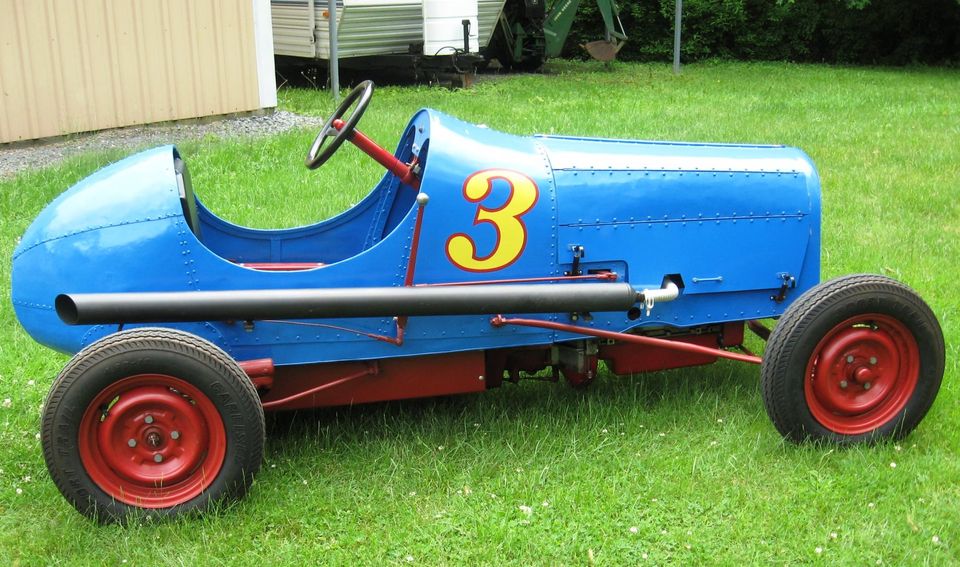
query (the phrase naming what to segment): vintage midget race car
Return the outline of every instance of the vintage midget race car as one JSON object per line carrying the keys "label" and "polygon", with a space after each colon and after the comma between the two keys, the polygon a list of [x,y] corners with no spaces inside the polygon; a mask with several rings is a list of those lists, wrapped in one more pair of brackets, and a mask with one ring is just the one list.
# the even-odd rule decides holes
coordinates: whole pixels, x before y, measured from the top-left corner
{"label": "vintage midget race car", "polygon": [[[580,386],[593,381],[600,360],[617,375],[712,363],[723,357],[760,365],[764,404],[777,430],[788,439],[853,443],[903,436],[916,427],[937,395],[944,369],[943,333],[931,309],[905,285],[878,275],[854,275],[820,283],[820,185],[815,167],[801,150],[782,146],[669,143],[546,136],[518,137],[471,125],[429,109],[416,112],[392,155],[355,129],[374,89],[368,81],[353,91],[324,126],[307,155],[308,168],[318,167],[349,140],[389,171],[359,204],[329,220],[290,230],[252,230],[219,219],[195,197],[185,161],[171,145],[146,151],[104,168],[62,194],[30,225],[14,254],[12,300],[21,325],[40,343],[74,356],[53,384],[42,415],[42,447],[51,476],[65,497],[83,513],[103,521],[123,519],[141,508],[170,516],[237,498],[247,490],[260,466],[264,443],[264,412],[482,391],[541,370]],[[768,340],[762,360],[743,346],[745,328]],[[780,318],[772,332],[758,320]]]}

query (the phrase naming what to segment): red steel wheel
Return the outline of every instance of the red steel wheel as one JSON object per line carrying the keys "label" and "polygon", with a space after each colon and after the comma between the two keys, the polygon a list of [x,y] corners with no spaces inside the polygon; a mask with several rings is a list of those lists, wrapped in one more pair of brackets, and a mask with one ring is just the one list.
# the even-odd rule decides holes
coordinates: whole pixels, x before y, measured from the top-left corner
{"label": "red steel wheel", "polygon": [[902,437],[914,429],[929,410],[938,392],[944,371],[945,346],[940,325],[928,305],[910,288],[887,277],[874,275],[851,275],[821,283],[798,297],[787,309],[770,336],[761,366],[761,383],[765,408],[779,432],[792,441],[823,440],[846,444]]}
{"label": "red steel wheel", "polygon": [[804,391],[806,401],[814,418],[825,427],[840,434],[855,435],[866,433],[895,418],[905,407],[916,387],[919,374],[920,358],[917,341],[903,323],[888,316],[877,314],[866,314],[851,318],[837,325],[823,337],[814,350],[808,365]]}
{"label": "red steel wheel", "polygon": [[205,394],[184,380],[167,375],[145,374],[123,379],[104,389],[88,406],[80,423],[78,442],[81,462],[92,480],[106,493],[118,501],[143,508],[166,508],[185,503],[198,496],[211,485],[222,467],[226,446],[226,434],[222,420],[215,406]]}
{"label": "red steel wheel", "polygon": [[44,459],[57,488],[81,513],[101,522],[126,521],[131,515],[147,513],[168,518],[230,502],[244,496],[261,464],[264,438],[264,416],[255,387],[236,362],[216,346],[195,335],[173,329],[141,328],[110,334],[75,355],[56,379],[44,405],[41,432]]}

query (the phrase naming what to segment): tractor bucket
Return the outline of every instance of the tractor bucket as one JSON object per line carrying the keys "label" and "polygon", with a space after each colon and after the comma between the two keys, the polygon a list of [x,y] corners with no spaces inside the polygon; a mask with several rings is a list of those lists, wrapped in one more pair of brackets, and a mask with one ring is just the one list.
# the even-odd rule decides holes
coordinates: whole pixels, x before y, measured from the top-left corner
{"label": "tractor bucket", "polygon": [[599,61],[608,62],[614,60],[625,42],[618,42],[614,40],[597,40],[581,45],[589,54],[593,58]]}

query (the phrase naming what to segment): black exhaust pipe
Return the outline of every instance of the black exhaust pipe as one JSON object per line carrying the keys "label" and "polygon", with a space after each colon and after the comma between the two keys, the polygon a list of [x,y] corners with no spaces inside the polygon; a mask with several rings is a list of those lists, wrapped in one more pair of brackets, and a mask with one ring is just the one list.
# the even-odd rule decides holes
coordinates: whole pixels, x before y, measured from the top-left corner
{"label": "black exhaust pipe", "polygon": [[554,313],[626,311],[638,301],[638,294],[629,283],[585,283],[577,284],[493,285],[260,290],[115,293],[91,294],[60,294],[54,302],[58,316],[68,324],[171,323],[175,322],[342,318],[360,317]]}

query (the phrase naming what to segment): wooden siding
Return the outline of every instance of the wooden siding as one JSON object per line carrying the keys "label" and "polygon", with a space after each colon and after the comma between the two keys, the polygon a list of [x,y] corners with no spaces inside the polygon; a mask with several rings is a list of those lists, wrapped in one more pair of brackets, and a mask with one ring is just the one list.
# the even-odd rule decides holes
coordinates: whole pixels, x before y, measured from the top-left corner
{"label": "wooden siding", "polygon": [[121,126],[254,110],[261,108],[254,23],[254,0],[0,0],[0,142],[18,141]]}

